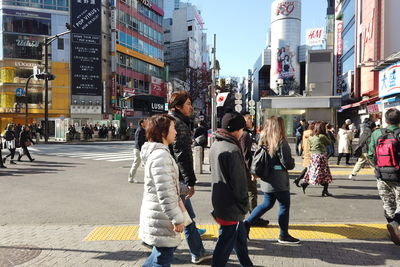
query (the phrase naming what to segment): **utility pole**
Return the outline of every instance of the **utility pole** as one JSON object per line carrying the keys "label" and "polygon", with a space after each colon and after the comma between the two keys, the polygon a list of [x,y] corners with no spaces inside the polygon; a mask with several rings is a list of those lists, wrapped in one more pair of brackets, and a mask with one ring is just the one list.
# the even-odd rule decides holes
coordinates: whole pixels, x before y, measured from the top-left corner
{"label": "utility pole", "polygon": [[[49,135],[49,131],[48,112],[48,80],[46,77],[45,82],[45,130],[44,135],[45,139],[45,143],[48,143]],[[45,46],[45,61],[44,72],[47,73],[48,73],[48,47],[50,44],[48,39],[46,36],[44,44]]]}
{"label": "utility pole", "polygon": [[29,76],[26,82],[25,89],[25,109],[26,107],[25,112],[25,125],[28,126],[28,87],[30,80],[36,75],[34,74],[33,74]]}
{"label": "utility pole", "polygon": [[[217,69],[216,62],[216,34],[214,34],[214,42],[212,50],[213,58],[212,78],[212,82],[211,99],[212,100],[211,103],[212,104],[211,111],[211,124],[212,132],[213,134],[216,130],[216,118],[217,114],[216,99],[216,67]],[[213,142],[213,138],[211,138],[211,145]]]}

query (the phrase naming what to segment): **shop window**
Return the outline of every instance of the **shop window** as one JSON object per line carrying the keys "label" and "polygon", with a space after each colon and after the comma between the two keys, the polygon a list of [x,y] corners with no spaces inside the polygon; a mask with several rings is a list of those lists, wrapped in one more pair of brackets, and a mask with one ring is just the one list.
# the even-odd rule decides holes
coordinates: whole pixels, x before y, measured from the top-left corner
{"label": "shop window", "polygon": [[57,46],[58,50],[64,50],[64,39],[62,38],[58,38]]}

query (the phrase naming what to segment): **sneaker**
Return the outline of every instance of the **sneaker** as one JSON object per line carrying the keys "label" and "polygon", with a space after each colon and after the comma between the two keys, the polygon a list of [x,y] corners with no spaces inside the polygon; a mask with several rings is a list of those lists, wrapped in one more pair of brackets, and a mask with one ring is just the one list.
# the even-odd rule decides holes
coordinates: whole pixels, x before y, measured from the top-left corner
{"label": "sneaker", "polygon": [[252,222],[252,226],[254,226],[265,227],[269,225],[269,220],[265,220],[261,218],[257,219],[253,224]]}
{"label": "sneaker", "polygon": [[293,237],[289,235],[287,236],[280,236],[278,240],[279,243],[286,244],[299,244],[300,242],[300,240]]}
{"label": "sneaker", "polygon": [[10,164],[18,164],[16,163],[12,160],[11,159]]}
{"label": "sneaker", "polygon": [[202,256],[200,257],[192,256],[191,262],[195,264],[198,264],[204,261],[205,260],[212,259],[213,255],[213,252],[208,250],[205,250]]}
{"label": "sneaker", "polygon": [[0,168],[8,168],[6,166],[2,165],[1,164]]}
{"label": "sneaker", "polygon": [[397,245],[400,245],[400,235],[398,227],[400,225],[396,222],[394,221],[392,222],[387,224],[387,228],[390,235],[390,237],[393,243]]}
{"label": "sneaker", "polygon": [[128,182],[131,183],[139,183],[137,182],[139,181],[134,178],[128,178]]}
{"label": "sneaker", "polygon": [[205,229],[197,228],[199,229],[197,229],[200,236],[204,235],[205,234],[207,230]]}
{"label": "sneaker", "polygon": [[30,162],[32,162],[36,159],[31,158],[33,159],[30,159]]}
{"label": "sneaker", "polygon": [[348,178],[349,179],[353,180],[355,176],[356,175],[350,174]]}

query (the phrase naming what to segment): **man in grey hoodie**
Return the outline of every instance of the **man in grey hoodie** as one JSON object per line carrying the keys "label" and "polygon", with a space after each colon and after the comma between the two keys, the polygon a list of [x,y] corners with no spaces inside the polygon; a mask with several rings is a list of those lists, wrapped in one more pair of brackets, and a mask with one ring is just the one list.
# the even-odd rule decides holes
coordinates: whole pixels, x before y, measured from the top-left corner
{"label": "man in grey hoodie", "polygon": [[225,266],[233,249],[234,249],[238,257],[241,266],[253,266],[252,262],[248,255],[247,238],[247,234],[242,222],[249,208],[247,177],[245,162],[240,146],[239,140],[243,133],[243,129],[246,124],[243,116],[236,112],[234,113],[226,113],[222,120],[222,129],[218,130],[215,135],[216,140],[213,144],[210,150],[210,160],[212,183],[212,201],[213,209],[212,214],[216,221],[220,226],[219,234],[214,253],[212,266],[216,267]]}

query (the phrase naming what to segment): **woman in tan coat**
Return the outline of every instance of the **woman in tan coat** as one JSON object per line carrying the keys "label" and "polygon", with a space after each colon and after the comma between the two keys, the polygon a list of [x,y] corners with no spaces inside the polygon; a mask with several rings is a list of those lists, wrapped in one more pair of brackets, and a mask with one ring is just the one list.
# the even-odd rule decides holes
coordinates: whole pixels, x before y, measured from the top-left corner
{"label": "woman in tan coat", "polygon": [[294,182],[298,188],[299,186],[300,188],[300,180],[303,179],[305,174],[306,174],[308,166],[309,166],[311,158],[309,145],[308,140],[309,137],[311,136],[314,129],[315,124],[316,123],[311,121],[311,122],[308,123],[308,127],[306,131],[304,131],[303,136],[302,142],[303,152],[304,157],[303,158],[303,166],[304,168],[300,174],[300,176],[295,179]]}

